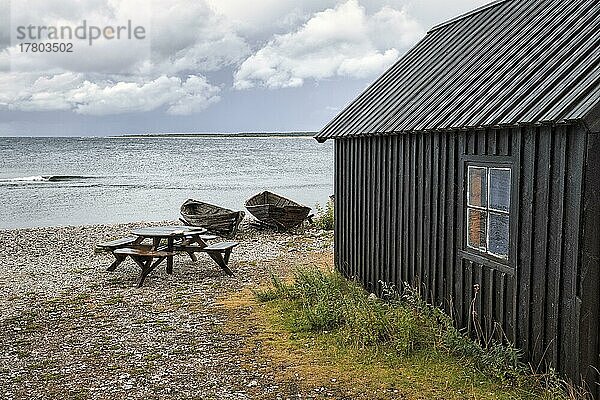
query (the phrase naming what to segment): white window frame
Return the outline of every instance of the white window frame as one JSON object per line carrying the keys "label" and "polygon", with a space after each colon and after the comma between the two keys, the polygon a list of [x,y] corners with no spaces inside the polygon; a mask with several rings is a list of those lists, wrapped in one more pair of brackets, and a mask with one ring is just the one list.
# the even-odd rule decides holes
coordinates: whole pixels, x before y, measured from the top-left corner
{"label": "white window frame", "polygon": [[[478,252],[490,255],[494,257],[505,261],[509,261],[510,255],[510,218],[512,186],[512,168],[504,166],[497,166],[477,164],[467,165],[467,192],[465,217],[466,235],[466,244],[468,248]],[[500,214],[508,217],[509,221],[509,247],[507,256],[503,255],[497,254],[489,250],[490,213]],[[492,208],[490,204],[491,174],[491,170],[499,170],[508,171],[509,175],[509,200],[508,211]],[[479,210],[485,213],[486,221],[486,247],[484,251],[481,247],[471,246],[469,242],[469,209]],[[485,170],[486,178],[486,207],[483,207],[470,204],[470,178],[472,169]]]}

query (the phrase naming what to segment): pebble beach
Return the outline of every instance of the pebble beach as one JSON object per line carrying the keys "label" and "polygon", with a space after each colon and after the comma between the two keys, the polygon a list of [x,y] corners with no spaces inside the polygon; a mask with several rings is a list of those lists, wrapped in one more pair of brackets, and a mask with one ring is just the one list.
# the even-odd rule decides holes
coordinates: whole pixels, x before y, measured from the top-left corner
{"label": "pebble beach", "polygon": [[114,258],[109,254],[95,251],[95,243],[125,236],[134,228],[153,225],[178,224],[174,221],[163,222],[0,230],[0,345],[0,398],[9,400],[26,398],[45,399],[127,399],[198,398],[209,399],[285,398],[291,395],[252,365],[259,360],[248,358],[243,334],[226,332],[223,327],[237,317],[222,311],[221,301],[232,294],[254,289],[268,280],[271,273],[283,274],[309,254],[332,255],[332,233],[305,228],[290,234],[255,229],[245,220],[235,240],[241,243],[233,252],[230,264],[235,276],[229,277],[203,253],[195,263],[182,255],[176,255],[173,275],[166,274],[163,264],[150,274],[142,288],[135,287],[140,268],[129,259],[113,272],[105,271]]}

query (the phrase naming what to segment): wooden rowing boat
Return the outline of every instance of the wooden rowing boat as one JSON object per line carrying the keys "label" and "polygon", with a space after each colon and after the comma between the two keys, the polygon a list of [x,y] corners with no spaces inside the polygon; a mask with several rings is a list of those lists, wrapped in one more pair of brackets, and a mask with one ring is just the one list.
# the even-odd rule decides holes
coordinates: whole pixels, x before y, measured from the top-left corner
{"label": "wooden rowing boat", "polygon": [[246,201],[245,205],[249,212],[261,223],[280,230],[287,230],[301,224],[308,216],[311,209],[284,197],[268,191],[264,191],[251,197]]}
{"label": "wooden rowing boat", "polygon": [[181,207],[180,212],[182,217],[181,221],[188,225],[204,227],[210,232],[223,237],[233,237],[236,233],[240,224],[246,214],[242,211],[236,211],[192,199],[188,199]]}

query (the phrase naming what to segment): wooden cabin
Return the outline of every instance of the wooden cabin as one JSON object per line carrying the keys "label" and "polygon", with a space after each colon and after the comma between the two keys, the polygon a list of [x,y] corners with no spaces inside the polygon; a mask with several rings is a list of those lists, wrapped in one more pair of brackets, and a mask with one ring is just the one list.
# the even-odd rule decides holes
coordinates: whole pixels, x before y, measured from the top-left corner
{"label": "wooden cabin", "polygon": [[578,384],[583,377],[598,397],[600,266],[600,2],[596,0],[500,0],[437,26],[318,133],[317,141],[335,140],[335,264],[345,275],[358,278],[368,290],[379,292],[382,282],[419,286],[422,297],[452,314],[460,328],[472,329],[471,302],[487,334],[503,332],[536,365],[550,365]]}

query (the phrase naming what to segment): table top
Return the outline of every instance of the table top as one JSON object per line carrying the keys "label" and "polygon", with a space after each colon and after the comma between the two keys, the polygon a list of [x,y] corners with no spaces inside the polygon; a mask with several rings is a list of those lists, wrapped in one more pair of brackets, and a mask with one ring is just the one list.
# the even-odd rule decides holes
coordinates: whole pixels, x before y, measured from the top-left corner
{"label": "table top", "polygon": [[154,227],[149,227],[134,229],[131,233],[137,236],[150,237],[174,237],[188,235],[192,234],[197,235],[206,232],[206,229],[201,227],[187,226],[152,226]]}

